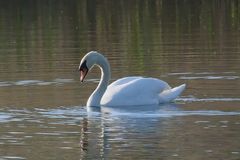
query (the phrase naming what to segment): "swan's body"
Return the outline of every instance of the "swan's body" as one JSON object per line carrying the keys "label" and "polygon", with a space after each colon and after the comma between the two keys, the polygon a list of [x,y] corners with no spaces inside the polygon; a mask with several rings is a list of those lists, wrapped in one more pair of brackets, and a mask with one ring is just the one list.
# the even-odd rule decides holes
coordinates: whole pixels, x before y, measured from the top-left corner
{"label": "swan's body", "polygon": [[83,57],[80,63],[79,70],[81,75],[80,79],[82,82],[89,70],[95,65],[99,66],[101,69],[101,79],[98,86],[89,98],[87,102],[87,106],[102,106],[100,105],[109,106],[121,106],[144,105],[155,105],[172,101],[180,95],[185,88],[186,84],[173,88],[172,88],[165,82],[161,80],[154,78],[132,77],[127,77],[119,79],[112,83],[108,87],[109,80],[111,75],[110,72],[110,66],[107,60],[104,56],[99,53],[95,51],[91,51]]}

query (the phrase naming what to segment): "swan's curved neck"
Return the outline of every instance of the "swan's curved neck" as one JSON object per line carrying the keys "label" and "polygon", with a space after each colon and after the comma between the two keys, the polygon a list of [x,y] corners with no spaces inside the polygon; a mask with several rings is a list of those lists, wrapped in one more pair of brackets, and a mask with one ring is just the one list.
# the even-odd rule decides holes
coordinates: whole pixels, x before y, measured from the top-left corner
{"label": "swan's curved neck", "polygon": [[101,99],[107,88],[111,75],[109,62],[103,57],[99,57],[99,58],[96,63],[96,64],[101,70],[101,78],[99,83],[97,87],[94,91],[89,98],[87,102],[87,106],[100,106]]}

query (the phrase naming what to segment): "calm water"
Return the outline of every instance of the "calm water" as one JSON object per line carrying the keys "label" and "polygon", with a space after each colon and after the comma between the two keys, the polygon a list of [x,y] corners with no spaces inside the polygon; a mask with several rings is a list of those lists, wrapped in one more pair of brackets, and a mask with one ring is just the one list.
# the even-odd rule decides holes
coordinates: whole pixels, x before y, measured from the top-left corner
{"label": "calm water", "polygon": [[[0,2],[0,160],[45,159],[156,159],[182,159],[187,160],[218,159],[240,159],[240,43],[240,9],[238,1],[206,1],[202,0],[196,1],[124,1],[103,1],[91,0],[51,1],[12,0]],[[90,50],[97,50],[104,53],[111,63],[112,71],[112,80],[131,75],[141,75],[155,77],[166,80],[172,87],[186,82],[187,88],[183,95],[177,99],[175,103],[157,106],[140,106],[128,108],[90,108],[88,112],[85,106],[87,99],[98,83],[100,74],[98,69],[94,69],[87,77],[88,81],[82,85],[79,81],[79,74],[76,70],[83,55]]]}

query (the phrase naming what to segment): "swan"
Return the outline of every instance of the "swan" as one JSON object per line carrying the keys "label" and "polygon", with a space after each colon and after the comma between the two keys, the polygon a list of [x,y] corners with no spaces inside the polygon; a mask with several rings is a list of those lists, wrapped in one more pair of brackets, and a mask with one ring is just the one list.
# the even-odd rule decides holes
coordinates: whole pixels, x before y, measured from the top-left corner
{"label": "swan", "polygon": [[174,88],[172,88],[165,82],[159,79],[155,78],[148,78],[137,76],[130,77],[126,77],[119,79],[108,85],[111,77],[110,65],[107,59],[100,53],[96,51],[90,51],[83,57],[80,63],[78,70],[80,73],[80,81],[83,82],[88,72],[92,67],[97,66],[101,69],[101,78],[99,84],[93,92],[88,99],[86,106],[88,107],[95,106],[112,106],[110,107],[119,106],[154,105],[171,102],[176,98],[182,93],[186,86],[185,83],[179,86]]}

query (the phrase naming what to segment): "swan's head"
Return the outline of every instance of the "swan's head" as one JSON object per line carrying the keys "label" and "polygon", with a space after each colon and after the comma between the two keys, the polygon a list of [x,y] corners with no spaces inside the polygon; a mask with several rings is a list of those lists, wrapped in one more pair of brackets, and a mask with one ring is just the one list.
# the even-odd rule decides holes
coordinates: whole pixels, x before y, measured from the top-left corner
{"label": "swan's head", "polygon": [[78,69],[80,72],[80,80],[82,83],[87,74],[90,69],[91,71],[91,68],[95,65],[101,65],[102,63],[102,61],[106,61],[105,57],[101,54],[96,51],[91,51],[89,52],[83,57],[81,61]]}

